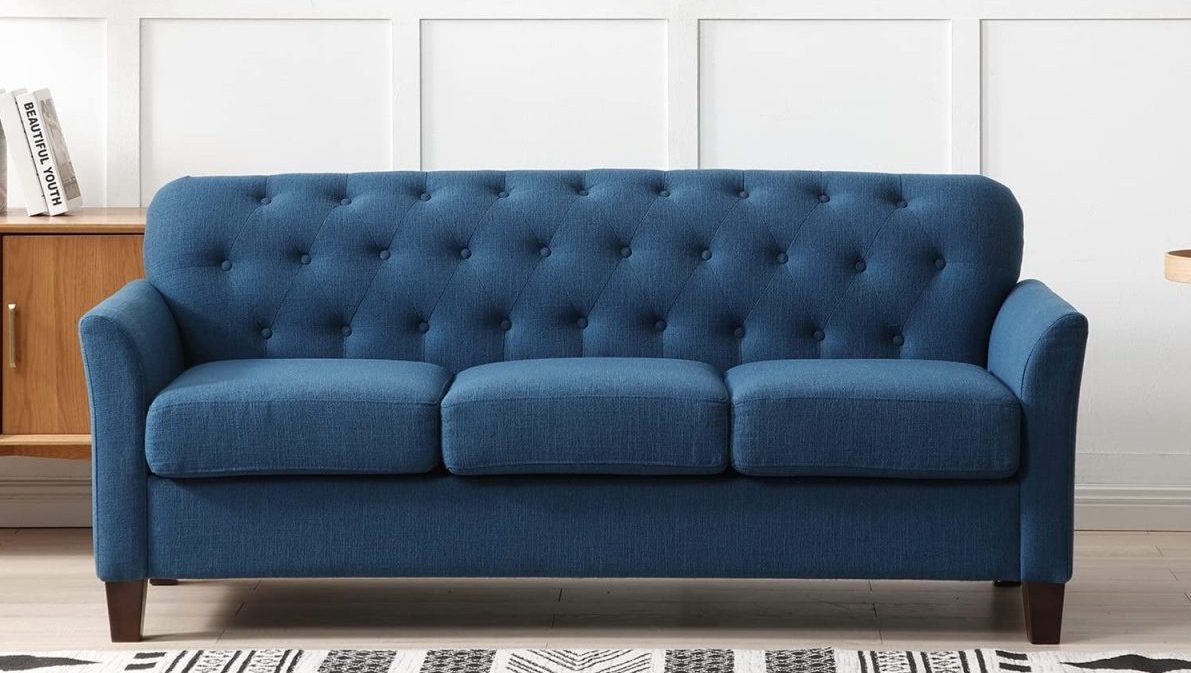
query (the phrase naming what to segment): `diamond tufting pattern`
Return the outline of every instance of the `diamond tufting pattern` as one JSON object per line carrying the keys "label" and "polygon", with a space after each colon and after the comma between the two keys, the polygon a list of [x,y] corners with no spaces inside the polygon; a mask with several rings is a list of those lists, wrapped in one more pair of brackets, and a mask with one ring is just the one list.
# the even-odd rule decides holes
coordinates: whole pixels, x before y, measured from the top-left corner
{"label": "diamond tufting pattern", "polygon": [[190,363],[249,357],[335,357],[416,360],[440,364],[452,372],[493,361],[553,357],[608,356],[681,358],[706,362],[722,370],[745,362],[792,358],[916,358],[985,364],[992,319],[1019,276],[1022,244],[1021,212],[1007,188],[980,176],[938,176],[789,171],[593,171],[405,172],[182,178],[161,189],[150,208],[145,247],[147,276],[173,310]]}

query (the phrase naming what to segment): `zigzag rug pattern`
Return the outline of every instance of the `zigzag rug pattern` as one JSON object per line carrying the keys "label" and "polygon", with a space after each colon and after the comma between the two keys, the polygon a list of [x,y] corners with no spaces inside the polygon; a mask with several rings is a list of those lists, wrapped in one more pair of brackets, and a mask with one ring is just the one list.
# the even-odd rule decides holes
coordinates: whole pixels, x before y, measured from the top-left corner
{"label": "zigzag rug pattern", "polygon": [[280,649],[219,650],[95,651],[0,654],[0,673],[1090,673],[1191,673],[1191,654],[1144,654],[1133,652],[1020,652],[997,649],[934,651],[908,651],[852,650],[825,647],[782,650],[697,649],[619,649],[573,650],[562,649],[316,650]]}

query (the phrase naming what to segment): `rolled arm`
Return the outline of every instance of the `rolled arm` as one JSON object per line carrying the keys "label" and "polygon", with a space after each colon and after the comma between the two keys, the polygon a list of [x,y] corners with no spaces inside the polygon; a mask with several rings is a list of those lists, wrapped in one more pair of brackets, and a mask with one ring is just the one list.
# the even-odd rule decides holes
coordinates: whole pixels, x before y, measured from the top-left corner
{"label": "rolled arm", "polygon": [[991,335],[988,368],[1018,396],[1023,410],[1021,467],[1019,471],[1021,506],[1021,572],[1023,581],[1061,583],[1071,579],[1072,555],[1076,421],[1081,380],[1088,329],[1087,319],[1041,282],[1030,280],[1021,282],[1008,297],[996,318]]}
{"label": "rolled arm", "polygon": [[125,581],[147,577],[147,471],[144,448],[145,419],[150,401],[183,369],[183,355],[176,323],[161,294],[144,279],[132,282],[82,316],[79,328],[91,412],[93,483],[93,519],[97,573],[104,581]]}

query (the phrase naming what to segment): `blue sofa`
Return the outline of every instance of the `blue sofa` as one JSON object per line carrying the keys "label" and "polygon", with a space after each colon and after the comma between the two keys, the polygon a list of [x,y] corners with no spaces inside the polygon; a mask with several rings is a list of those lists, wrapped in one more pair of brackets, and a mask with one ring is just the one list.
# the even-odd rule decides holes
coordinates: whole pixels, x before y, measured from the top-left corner
{"label": "blue sofa", "polygon": [[184,178],[164,186],[150,205],[145,242],[146,279],[131,283],[86,314],[80,326],[93,421],[95,550],[98,576],[106,583],[113,640],[139,640],[148,578],[502,576],[948,579],[1022,583],[1028,635],[1033,642],[1058,642],[1064,584],[1072,575],[1073,470],[1077,405],[1087,331],[1086,319],[1037,280],[1018,282],[1023,242],[1021,211],[1008,188],[980,176],[825,172],[595,170],[591,171],[407,172]]}

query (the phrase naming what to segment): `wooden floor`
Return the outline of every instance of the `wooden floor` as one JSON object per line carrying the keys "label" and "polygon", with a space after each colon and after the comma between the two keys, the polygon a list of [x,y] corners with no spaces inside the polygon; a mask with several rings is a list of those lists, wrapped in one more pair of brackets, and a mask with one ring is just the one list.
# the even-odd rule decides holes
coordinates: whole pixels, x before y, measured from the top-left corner
{"label": "wooden floor", "polygon": [[[864,581],[616,580],[435,580],[270,580],[185,582],[175,587],[150,587],[145,627],[148,640],[139,648],[288,646],[293,647],[713,647],[780,648],[826,643],[842,647],[951,648],[994,645],[1028,650],[1022,631],[1020,592],[985,583]],[[1140,648],[1151,651],[1191,651],[1191,533],[1082,533],[1077,536],[1075,578],[1068,586],[1064,639],[1068,649]],[[0,529],[0,651],[109,648],[103,590],[93,574],[89,529]]]}

